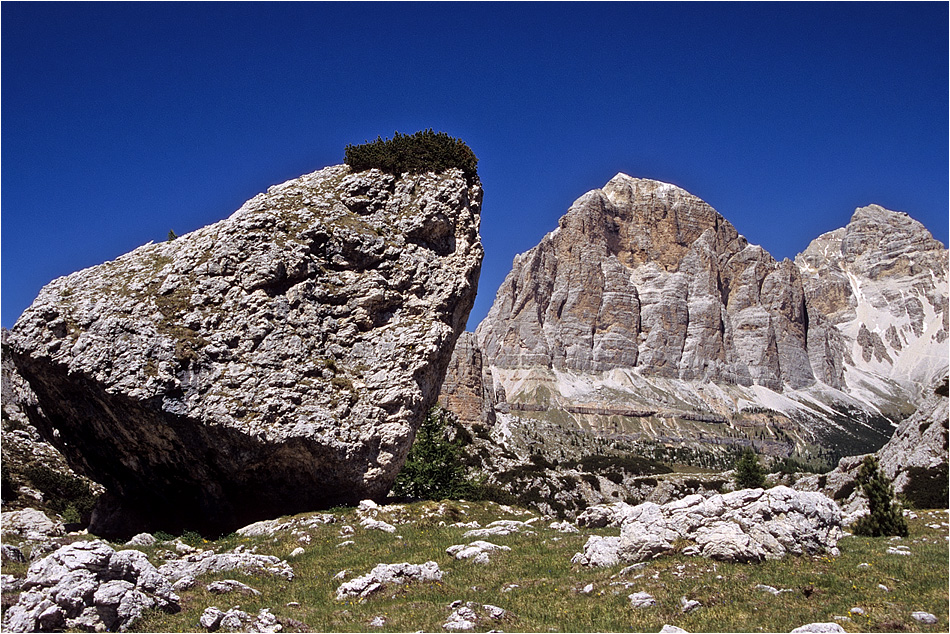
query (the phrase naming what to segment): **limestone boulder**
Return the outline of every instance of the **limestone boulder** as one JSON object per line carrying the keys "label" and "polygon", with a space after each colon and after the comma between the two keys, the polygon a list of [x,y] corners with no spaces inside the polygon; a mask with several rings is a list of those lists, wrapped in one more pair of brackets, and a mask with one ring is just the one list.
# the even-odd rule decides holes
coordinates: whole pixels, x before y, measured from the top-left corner
{"label": "limestone boulder", "polygon": [[478,232],[482,189],[457,170],[396,177],[373,170],[353,174],[347,166],[335,166],[277,185],[247,202],[229,218],[167,242],[145,245],[113,261],[50,282],[20,318],[9,336],[11,358],[36,395],[36,405],[26,408],[45,438],[62,451],[72,466],[109,490],[93,518],[91,531],[126,536],[150,529],[226,531],[261,519],[386,496],[428,408],[434,404],[453,349],[473,303],[483,251]]}
{"label": "limestone boulder", "polygon": [[124,631],[138,620],[146,609],[156,608],[171,612],[179,611],[179,599],[168,582],[148,560],[144,553],[134,550],[116,551],[103,540],[70,544],[31,564],[21,588],[18,602],[5,612],[3,621],[5,629],[17,632],[50,631],[66,628],[90,631]]}
{"label": "limestone boulder", "polygon": [[701,556],[722,561],[748,562],[782,558],[787,554],[838,553],[836,543],[842,536],[840,510],[831,499],[819,493],[795,491],[783,485],[768,489],[748,489],[708,496],[692,495],[660,506],[649,502],[626,508],[619,538],[591,536],[583,553],[576,554],[573,562],[587,565],[613,565],[619,562],[645,562],[681,549],[684,555]]}

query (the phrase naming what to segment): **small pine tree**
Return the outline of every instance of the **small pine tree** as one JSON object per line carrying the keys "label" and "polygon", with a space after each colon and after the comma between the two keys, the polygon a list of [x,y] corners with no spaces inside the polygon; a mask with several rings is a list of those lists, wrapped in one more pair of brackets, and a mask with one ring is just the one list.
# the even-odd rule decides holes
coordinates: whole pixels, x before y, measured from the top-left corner
{"label": "small pine tree", "polygon": [[396,495],[427,499],[457,499],[473,496],[475,488],[467,476],[467,469],[462,461],[460,440],[450,441],[446,438],[446,429],[452,414],[438,406],[431,409],[417,434],[406,461],[396,479],[392,491]]}
{"label": "small pine tree", "polygon": [[873,537],[880,536],[896,536],[907,537],[908,529],[900,504],[895,501],[892,482],[880,471],[877,457],[869,454],[863,461],[858,473],[857,480],[868,499],[870,513],[860,518],[852,527],[854,534]]}
{"label": "small pine tree", "polygon": [[760,464],[757,456],[752,449],[747,448],[742,451],[740,456],[734,464],[736,485],[741,489],[752,488],[765,488],[765,470]]}
{"label": "small pine tree", "polygon": [[170,229],[168,233],[167,240],[169,242],[173,241],[178,237],[176,233],[172,230]]}

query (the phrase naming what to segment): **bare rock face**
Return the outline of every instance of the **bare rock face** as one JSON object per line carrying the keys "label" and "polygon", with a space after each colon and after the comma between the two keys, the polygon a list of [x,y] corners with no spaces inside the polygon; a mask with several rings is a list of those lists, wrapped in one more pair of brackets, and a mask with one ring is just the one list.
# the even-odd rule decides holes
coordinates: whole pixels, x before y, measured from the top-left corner
{"label": "bare rock face", "polygon": [[546,236],[539,246],[517,258],[486,320],[478,328],[478,340],[491,364],[503,368],[550,367],[556,370],[602,372],[617,368],[638,368],[642,373],[665,378],[725,381],[747,385],[760,384],[779,389],[786,384],[799,388],[814,382],[806,345],[807,318],[803,290],[797,268],[790,262],[778,263],[761,248],[750,244],[721,216],[703,201],[673,185],[618,174],[601,190],[590,191],[575,202],[554,231]]}
{"label": "bare rock face", "polygon": [[458,339],[446,372],[439,397],[440,404],[445,408],[455,413],[463,424],[481,423],[489,425],[494,424],[494,408],[495,398],[489,370],[483,365],[482,352],[478,347],[473,332],[463,332]]}
{"label": "bare rock face", "polygon": [[904,213],[890,211],[876,205],[856,209],[848,226],[825,234],[814,240],[795,260],[800,269],[809,306],[827,317],[840,333],[839,349],[832,364],[851,366],[849,381],[852,389],[861,389],[868,373],[893,380],[917,391],[945,374],[948,366],[948,252],[919,222]]}
{"label": "bare rock face", "polygon": [[347,166],[333,166],[270,188],[223,221],[165,243],[146,245],[118,259],[50,282],[11,332],[12,356],[46,416],[40,428],[77,469],[106,486],[112,499],[93,518],[92,532],[132,534],[146,528],[228,530],[264,518],[385,495],[402,464],[426,410],[434,403],[452,350],[473,304],[482,255],[478,231],[481,191],[457,170],[396,178],[373,170],[353,174]]}

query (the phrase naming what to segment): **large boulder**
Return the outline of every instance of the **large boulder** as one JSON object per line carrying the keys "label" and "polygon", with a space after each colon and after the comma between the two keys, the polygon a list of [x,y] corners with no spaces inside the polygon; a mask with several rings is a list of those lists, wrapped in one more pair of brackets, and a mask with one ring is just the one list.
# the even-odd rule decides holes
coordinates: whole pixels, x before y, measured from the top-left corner
{"label": "large boulder", "polygon": [[145,245],[119,258],[50,282],[14,326],[9,340],[14,361],[36,394],[35,419],[45,437],[63,451],[71,465],[104,485],[108,491],[91,523],[94,533],[127,536],[146,529],[226,531],[259,519],[385,496],[398,472],[427,409],[434,404],[455,342],[464,327],[475,296],[483,251],[478,234],[481,188],[457,170],[396,177],[373,170],[353,174],[348,166],[333,166],[276,186],[250,200],[229,218],[168,242]]}

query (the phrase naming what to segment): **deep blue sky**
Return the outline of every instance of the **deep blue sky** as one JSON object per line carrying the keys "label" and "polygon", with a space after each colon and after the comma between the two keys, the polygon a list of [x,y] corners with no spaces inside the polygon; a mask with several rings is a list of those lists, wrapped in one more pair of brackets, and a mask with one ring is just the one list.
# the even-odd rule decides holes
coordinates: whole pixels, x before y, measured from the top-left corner
{"label": "deep blue sky", "polygon": [[793,257],[818,235],[846,224],[855,207],[873,203],[910,213],[946,244],[948,231],[948,3],[749,4],[665,3],[525,4],[280,4],[2,3],[2,326],[10,327],[44,284],[58,276],[117,257],[137,246],[225,218],[253,195],[278,182],[342,161],[344,145],[431,127],[465,140],[477,154],[485,194],[481,227],[486,255],[471,329],[486,314],[515,254],[533,247],[576,198],[620,172],[676,183],[710,203],[745,235],[778,258]]}

